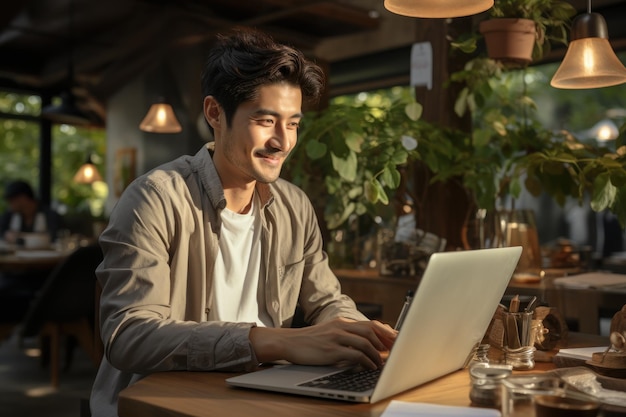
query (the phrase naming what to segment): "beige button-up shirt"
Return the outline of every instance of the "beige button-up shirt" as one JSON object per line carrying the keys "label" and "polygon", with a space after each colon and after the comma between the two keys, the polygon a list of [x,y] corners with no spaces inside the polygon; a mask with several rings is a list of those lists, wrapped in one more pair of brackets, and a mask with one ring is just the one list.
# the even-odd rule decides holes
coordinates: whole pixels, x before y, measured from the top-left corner
{"label": "beige button-up shirt", "polygon": [[[181,370],[197,371],[254,369],[258,364],[248,338],[249,330],[255,323],[207,322],[214,279],[214,264],[220,232],[220,212],[226,205],[222,187],[211,157],[212,144],[208,144],[194,156],[184,156],[157,168],[135,180],[124,192],[110,217],[109,225],[99,239],[105,258],[96,271],[101,286],[100,325],[105,354],[95,381],[91,398],[92,416],[117,416],[117,396],[121,390],[151,372]],[[302,308],[307,322],[318,323],[338,317],[366,320],[349,297],[341,294],[338,280],[330,269],[313,207],[303,191],[280,178],[272,184],[256,184],[262,204],[262,259],[260,283],[265,286],[265,305],[275,327],[290,327],[297,303]]]}

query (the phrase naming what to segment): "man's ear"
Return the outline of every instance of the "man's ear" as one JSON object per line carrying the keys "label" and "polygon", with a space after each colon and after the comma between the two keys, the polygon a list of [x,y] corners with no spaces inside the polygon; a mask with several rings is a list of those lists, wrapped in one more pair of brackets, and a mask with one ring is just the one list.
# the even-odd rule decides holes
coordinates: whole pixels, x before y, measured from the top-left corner
{"label": "man's ear", "polygon": [[213,96],[208,96],[204,98],[203,107],[204,116],[206,120],[213,129],[217,129],[220,127],[220,123],[225,123],[223,112],[221,107],[217,101]]}

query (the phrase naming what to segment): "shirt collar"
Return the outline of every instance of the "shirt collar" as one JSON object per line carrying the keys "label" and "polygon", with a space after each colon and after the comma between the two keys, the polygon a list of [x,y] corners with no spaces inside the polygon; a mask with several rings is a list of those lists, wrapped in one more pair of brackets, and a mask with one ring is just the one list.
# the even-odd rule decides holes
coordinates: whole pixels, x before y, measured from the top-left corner
{"label": "shirt collar", "polygon": [[[220,179],[212,159],[212,154],[215,148],[215,142],[209,142],[197,152],[193,159],[192,165],[193,171],[198,172],[202,185],[215,209],[223,209],[226,205],[226,201]],[[262,208],[272,203],[274,198],[269,184],[257,182],[255,188],[258,194]]]}

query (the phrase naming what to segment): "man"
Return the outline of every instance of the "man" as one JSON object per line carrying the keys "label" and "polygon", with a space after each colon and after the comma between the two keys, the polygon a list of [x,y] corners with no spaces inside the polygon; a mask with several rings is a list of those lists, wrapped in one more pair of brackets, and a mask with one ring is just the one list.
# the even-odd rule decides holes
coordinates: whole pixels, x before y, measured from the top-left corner
{"label": "man", "polygon": [[[55,211],[40,204],[31,185],[27,182],[22,180],[11,181],[6,187],[3,196],[9,209],[0,216],[0,238],[11,244],[23,244],[21,233],[30,233],[35,232],[48,233],[51,241],[55,240],[57,232],[62,225],[62,217]],[[12,324],[22,320],[27,311],[30,302],[40,289],[48,276],[49,271],[42,269],[22,272],[4,271],[0,273],[0,322]]]}
{"label": "man", "polygon": [[4,198],[8,205],[8,209],[0,218],[0,234],[8,243],[15,243],[19,238],[19,233],[32,232],[45,232],[49,234],[52,241],[55,240],[58,231],[62,224],[61,216],[55,211],[40,205],[30,184],[22,180],[17,180],[8,184],[5,189]]}
{"label": "man", "polygon": [[[183,156],[144,175],[126,189],[111,216],[109,225],[99,239],[105,259],[96,272],[103,289],[101,297],[101,329],[105,354],[91,394],[92,416],[116,416],[118,392],[150,372],[177,370],[253,370],[259,363],[283,360],[304,364],[358,363],[371,369],[382,366],[381,352],[388,350],[396,336],[396,331],[359,313],[351,299],[341,294],[337,279],[331,272],[312,205],[302,191],[279,177],[283,162],[296,143],[303,100],[318,99],[323,88],[323,72],[295,49],[276,43],[260,33],[240,31],[229,37],[221,36],[209,55],[202,79],[204,114],[215,140],[193,156]],[[297,305],[301,307],[309,327],[289,328]]]}

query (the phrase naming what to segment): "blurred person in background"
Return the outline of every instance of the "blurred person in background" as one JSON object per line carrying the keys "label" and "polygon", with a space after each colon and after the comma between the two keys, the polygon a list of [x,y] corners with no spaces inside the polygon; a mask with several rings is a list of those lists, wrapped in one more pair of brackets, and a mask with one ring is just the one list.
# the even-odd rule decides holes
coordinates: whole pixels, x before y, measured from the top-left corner
{"label": "blurred person in background", "polygon": [[0,236],[9,243],[19,243],[20,233],[49,233],[51,242],[55,240],[58,231],[62,226],[62,217],[55,211],[48,207],[43,206],[36,197],[33,189],[28,182],[21,180],[17,180],[8,184],[5,189],[4,198],[7,203],[8,209],[0,218]]}

